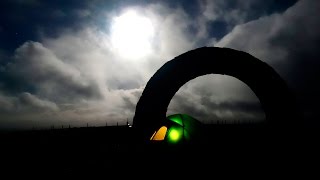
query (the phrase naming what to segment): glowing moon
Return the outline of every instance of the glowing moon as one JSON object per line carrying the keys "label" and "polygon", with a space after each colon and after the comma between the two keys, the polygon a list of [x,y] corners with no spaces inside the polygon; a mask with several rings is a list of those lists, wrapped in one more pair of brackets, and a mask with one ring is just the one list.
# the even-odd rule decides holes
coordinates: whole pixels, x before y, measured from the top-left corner
{"label": "glowing moon", "polygon": [[118,54],[126,58],[134,59],[143,57],[147,55],[151,52],[151,47],[152,39],[154,35],[154,28],[150,19],[141,15],[134,11],[128,11],[123,14],[113,19],[113,23],[111,27],[111,41],[112,45]]}

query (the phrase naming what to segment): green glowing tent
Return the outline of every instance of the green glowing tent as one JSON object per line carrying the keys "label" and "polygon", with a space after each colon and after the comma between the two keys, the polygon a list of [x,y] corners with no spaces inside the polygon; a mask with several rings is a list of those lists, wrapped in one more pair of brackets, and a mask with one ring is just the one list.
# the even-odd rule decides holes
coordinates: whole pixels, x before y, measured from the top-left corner
{"label": "green glowing tent", "polygon": [[167,117],[166,119],[158,130],[154,132],[150,139],[150,140],[155,141],[159,141],[166,142],[170,144],[173,144],[189,142],[198,138],[201,132],[201,122],[192,117],[186,114],[175,114]]}

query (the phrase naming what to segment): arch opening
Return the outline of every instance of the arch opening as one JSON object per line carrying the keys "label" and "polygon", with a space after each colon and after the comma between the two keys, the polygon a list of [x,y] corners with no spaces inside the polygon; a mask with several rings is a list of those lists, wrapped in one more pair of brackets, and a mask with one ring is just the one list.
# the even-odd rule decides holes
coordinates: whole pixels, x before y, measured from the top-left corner
{"label": "arch opening", "polygon": [[188,114],[204,124],[234,124],[263,123],[266,119],[265,114],[258,98],[249,86],[234,77],[225,75],[215,74],[210,74],[197,77],[189,81],[182,86],[178,90],[171,100],[167,109],[166,116],[173,114],[179,114],[177,113]]}

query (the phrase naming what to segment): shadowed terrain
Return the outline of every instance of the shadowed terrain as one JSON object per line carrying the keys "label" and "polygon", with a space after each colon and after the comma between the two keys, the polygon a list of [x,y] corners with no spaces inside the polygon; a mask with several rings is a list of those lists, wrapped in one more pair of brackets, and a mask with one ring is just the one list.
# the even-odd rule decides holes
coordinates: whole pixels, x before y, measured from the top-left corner
{"label": "shadowed terrain", "polygon": [[217,175],[223,172],[240,172],[244,173],[248,171],[261,172],[268,174],[289,173],[300,168],[312,166],[319,160],[319,148],[317,141],[320,134],[318,129],[303,129],[291,134],[276,132],[250,125],[206,125],[204,131],[208,132],[207,141],[192,147],[183,146],[172,148],[155,144],[144,144],[134,143],[134,131],[126,126],[77,128],[48,130],[39,130],[5,133],[1,133],[1,153],[2,175],[34,177],[70,175],[71,176],[101,176],[107,178],[123,175],[136,170],[145,176],[147,171],[166,167],[189,172],[188,175],[209,175],[214,171]]}

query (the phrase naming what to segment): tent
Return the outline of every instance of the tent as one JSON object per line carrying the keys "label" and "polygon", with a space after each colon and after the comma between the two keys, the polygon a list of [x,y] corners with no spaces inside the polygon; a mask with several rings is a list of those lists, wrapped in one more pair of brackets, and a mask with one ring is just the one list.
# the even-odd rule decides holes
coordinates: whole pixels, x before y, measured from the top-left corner
{"label": "tent", "polygon": [[152,141],[159,141],[164,142],[170,144],[178,144],[190,142],[197,139],[199,136],[200,138],[202,123],[194,118],[186,114],[175,114],[168,116],[163,122],[158,130],[154,132],[150,139]]}

